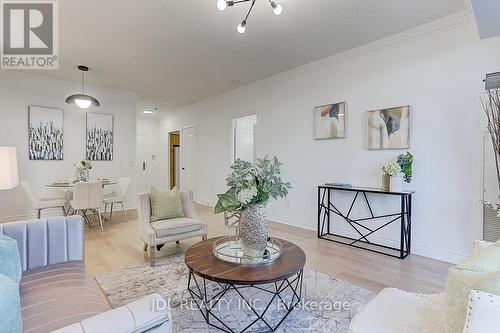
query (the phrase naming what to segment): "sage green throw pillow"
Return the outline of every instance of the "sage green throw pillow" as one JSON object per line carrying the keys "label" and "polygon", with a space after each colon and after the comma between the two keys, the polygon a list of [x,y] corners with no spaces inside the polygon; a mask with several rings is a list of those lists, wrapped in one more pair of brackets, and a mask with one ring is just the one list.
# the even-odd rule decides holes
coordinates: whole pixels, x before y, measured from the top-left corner
{"label": "sage green throw pillow", "polygon": [[151,222],[167,219],[177,218],[184,217],[184,212],[183,210],[181,197],[179,191],[175,188],[168,192],[161,192],[152,186],[150,195],[151,207]]}
{"label": "sage green throw pillow", "polygon": [[449,269],[445,295],[446,297],[446,307],[445,311],[446,317],[446,333],[462,333],[465,325],[467,310],[469,292],[474,289],[493,294],[500,295],[500,240],[490,246],[480,250],[459,264]]}

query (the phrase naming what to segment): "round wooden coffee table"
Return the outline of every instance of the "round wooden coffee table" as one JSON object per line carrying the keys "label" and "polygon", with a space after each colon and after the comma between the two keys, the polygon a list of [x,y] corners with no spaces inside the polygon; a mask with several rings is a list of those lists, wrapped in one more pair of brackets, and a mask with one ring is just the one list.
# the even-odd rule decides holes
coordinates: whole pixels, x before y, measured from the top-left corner
{"label": "round wooden coffee table", "polygon": [[[248,325],[238,331],[243,333],[255,325],[261,325],[268,331],[275,331],[301,300],[303,272],[306,259],[305,254],[301,248],[285,240],[278,239],[282,245],[282,256],[274,262],[260,265],[240,265],[223,261],[215,257],[212,252],[213,243],[219,238],[211,238],[198,243],[189,248],[185,256],[185,262],[190,271],[188,283],[188,289],[198,308],[209,325],[226,332],[238,332],[227,324],[216,310],[221,308],[221,303],[228,304],[233,302],[224,298],[229,293],[238,297],[245,310],[251,311],[252,319]],[[248,288],[253,288],[257,292],[267,295],[267,299],[252,299],[248,295]],[[276,302],[279,302],[280,311],[279,318],[276,318],[278,312],[274,312],[272,318],[269,318],[270,309],[276,309]],[[230,308],[222,310],[232,311]],[[212,287],[208,285],[212,281]]]}

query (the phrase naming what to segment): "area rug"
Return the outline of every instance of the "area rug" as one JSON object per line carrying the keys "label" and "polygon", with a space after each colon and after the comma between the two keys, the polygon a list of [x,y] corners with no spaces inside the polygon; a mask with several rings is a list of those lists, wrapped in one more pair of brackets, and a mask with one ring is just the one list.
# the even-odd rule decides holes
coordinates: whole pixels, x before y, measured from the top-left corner
{"label": "area rug", "polygon": [[[195,306],[190,294],[187,290],[187,284],[189,272],[184,263],[184,254],[179,254],[160,259],[153,268],[146,264],[121,269],[115,272],[100,274],[96,278],[108,299],[113,307],[121,306],[141,297],[153,293],[158,293],[169,300],[172,314],[172,325],[174,333],[183,332],[195,333],[208,332],[221,332],[207,325],[199,310]],[[302,295],[302,301],[283,322],[276,332],[337,332],[346,333],[351,319],[357,314],[362,306],[375,295],[372,292],[344,281],[329,276],[306,267],[304,271]],[[239,331],[255,318],[251,310],[240,302],[233,302],[235,295],[229,293],[225,296],[226,302],[220,302],[218,315],[235,331]],[[267,312],[271,322],[273,317],[278,315],[280,311],[286,311],[276,301]],[[255,290],[248,297],[256,300],[268,298],[266,293]],[[207,288],[212,292],[220,290],[221,286],[215,283],[209,283]],[[246,332],[260,332],[266,329],[262,323]]]}

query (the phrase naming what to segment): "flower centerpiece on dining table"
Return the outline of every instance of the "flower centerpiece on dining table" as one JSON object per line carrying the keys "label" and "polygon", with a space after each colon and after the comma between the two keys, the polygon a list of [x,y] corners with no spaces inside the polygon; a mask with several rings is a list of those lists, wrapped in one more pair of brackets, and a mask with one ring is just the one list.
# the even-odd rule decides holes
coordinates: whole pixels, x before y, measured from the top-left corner
{"label": "flower centerpiece on dining table", "polygon": [[76,182],[86,182],[90,180],[90,171],[92,168],[92,164],[90,161],[86,160],[79,160],[73,165],[75,169]]}
{"label": "flower centerpiece on dining table", "polygon": [[266,250],[268,238],[268,226],[266,216],[266,209],[269,203],[273,199],[277,199],[286,197],[290,188],[290,183],[283,181],[281,177],[281,168],[282,164],[276,157],[270,158],[267,155],[265,158],[256,160],[255,164],[239,159],[231,166],[232,172],[226,180],[229,189],[226,193],[218,194],[218,200],[214,210],[215,214],[224,212],[237,213],[240,215],[239,229],[240,241],[241,247],[244,255],[248,257],[261,257]]}

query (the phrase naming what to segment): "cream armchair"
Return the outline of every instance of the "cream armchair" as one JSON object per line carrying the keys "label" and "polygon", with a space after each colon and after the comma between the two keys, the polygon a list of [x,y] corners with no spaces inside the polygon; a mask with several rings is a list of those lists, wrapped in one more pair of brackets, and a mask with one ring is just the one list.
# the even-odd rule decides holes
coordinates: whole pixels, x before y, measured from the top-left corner
{"label": "cream armchair", "polygon": [[144,255],[146,262],[148,259],[148,251],[149,255],[150,266],[154,266],[156,257],[156,246],[172,242],[178,242],[181,240],[201,236],[203,240],[207,238],[207,226],[199,217],[194,207],[193,192],[180,192],[183,209],[185,217],[162,220],[151,222],[151,206],[149,193],[139,193],[137,197],[138,202],[139,232],[140,237],[144,243]]}

